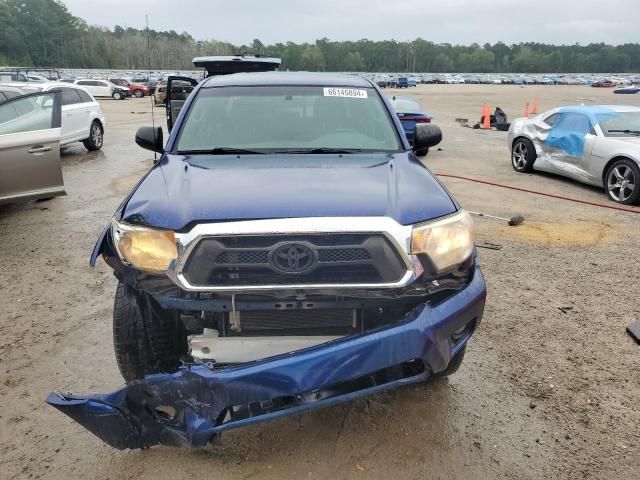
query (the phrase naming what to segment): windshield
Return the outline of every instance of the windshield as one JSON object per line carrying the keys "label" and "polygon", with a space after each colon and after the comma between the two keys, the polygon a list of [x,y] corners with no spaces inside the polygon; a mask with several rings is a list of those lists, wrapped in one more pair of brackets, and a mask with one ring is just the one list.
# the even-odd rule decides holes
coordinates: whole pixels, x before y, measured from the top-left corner
{"label": "windshield", "polygon": [[377,92],[371,88],[324,88],[320,86],[272,86],[266,87],[230,87],[201,89],[182,125],[177,144],[178,153],[204,152],[216,149],[240,149],[264,152],[280,152],[323,149],[365,151],[398,151],[401,147],[394,125]]}
{"label": "windshield", "polygon": [[599,124],[605,136],[621,136],[632,135],[636,136],[640,134],[640,112],[636,111],[634,112],[618,112],[614,115],[607,115],[604,120],[601,117]]}

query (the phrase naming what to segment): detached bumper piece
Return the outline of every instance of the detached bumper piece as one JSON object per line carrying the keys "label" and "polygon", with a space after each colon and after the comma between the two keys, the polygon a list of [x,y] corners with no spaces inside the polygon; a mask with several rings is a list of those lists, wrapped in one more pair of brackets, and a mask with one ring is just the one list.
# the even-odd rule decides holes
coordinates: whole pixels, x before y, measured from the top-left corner
{"label": "detached bumper piece", "polygon": [[146,448],[157,444],[185,447],[201,447],[216,440],[224,430],[334,404],[402,385],[423,380],[430,374],[444,370],[453,356],[464,346],[479,323],[484,309],[485,287],[480,271],[476,270],[471,283],[463,290],[435,306],[421,305],[395,326],[337,340],[296,352],[273,357],[262,361],[218,368],[209,363],[184,366],[177,373],[153,375],[134,382],[111,394],[83,396],[55,393],[49,395],[47,402],[82,425],[112,447],[123,449]]}

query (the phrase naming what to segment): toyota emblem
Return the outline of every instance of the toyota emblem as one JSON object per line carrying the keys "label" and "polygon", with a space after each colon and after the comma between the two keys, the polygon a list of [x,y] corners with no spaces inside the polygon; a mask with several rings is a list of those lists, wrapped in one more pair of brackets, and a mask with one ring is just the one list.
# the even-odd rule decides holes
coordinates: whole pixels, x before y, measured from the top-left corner
{"label": "toyota emblem", "polygon": [[295,243],[279,245],[273,252],[271,256],[271,264],[278,270],[287,273],[302,273],[308,271],[315,263],[315,256],[313,250],[307,246],[302,244]]}

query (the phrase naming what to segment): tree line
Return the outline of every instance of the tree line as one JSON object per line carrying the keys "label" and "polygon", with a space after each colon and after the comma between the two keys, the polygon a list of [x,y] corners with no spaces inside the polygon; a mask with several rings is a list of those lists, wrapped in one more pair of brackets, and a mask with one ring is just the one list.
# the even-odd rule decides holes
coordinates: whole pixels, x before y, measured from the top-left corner
{"label": "tree line", "polygon": [[73,16],[60,0],[0,0],[0,65],[27,66],[50,66],[65,68],[184,70],[193,69],[191,59],[196,56],[248,53],[281,57],[282,69],[318,71],[442,73],[446,72],[503,73],[516,72],[521,73],[640,72],[640,44],[609,45],[602,43],[583,45],[552,45],[540,43],[465,45],[439,44],[420,38],[410,41],[383,40],[333,41],[327,38],[318,39],[313,43],[298,43],[290,42],[265,45],[257,38],[244,46],[214,40],[198,41],[186,32],[145,30],[116,26],[112,29],[88,25],[83,19]]}

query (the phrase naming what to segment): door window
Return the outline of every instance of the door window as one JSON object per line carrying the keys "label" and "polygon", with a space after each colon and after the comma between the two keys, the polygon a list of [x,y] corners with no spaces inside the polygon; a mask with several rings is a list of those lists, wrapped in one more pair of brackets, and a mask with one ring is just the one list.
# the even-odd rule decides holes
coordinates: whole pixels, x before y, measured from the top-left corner
{"label": "door window", "polygon": [[18,133],[48,129],[57,127],[56,123],[59,123],[59,115],[54,115],[56,99],[56,92],[48,92],[24,96],[10,100],[0,105],[0,135]]}
{"label": "door window", "polygon": [[545,123],[550,126],[554,126],[556,122],[557,123],[561,116],[560,112],[553,114],[544,119],[544,123]]}
{"label": "door window", "polygon": [[561,150],[571,156],[582,157],[584,149],[585,136],[592,132],[592,126],[589,118],[584,115],[578,113],[566,112],[560,118],[552,127],[548,135],[546,143],[553,147]]}

